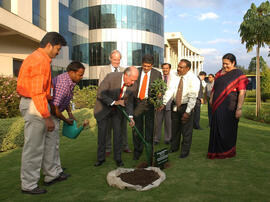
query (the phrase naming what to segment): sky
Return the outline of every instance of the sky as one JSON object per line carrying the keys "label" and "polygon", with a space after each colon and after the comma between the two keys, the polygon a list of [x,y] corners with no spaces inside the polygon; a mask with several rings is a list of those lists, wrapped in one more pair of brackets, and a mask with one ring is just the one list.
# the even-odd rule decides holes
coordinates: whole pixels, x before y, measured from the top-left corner
{"label": "sky", "polygon": [[[243,22],[243,17],[253,2],[257,6],[266,1],[260,0],[165,0],[165,10],[164,12],[165,20],[164,24],[165,28],[165,32],[181,32],[186,40],[193,46],[201,50],[201,55],[204,56],[204,65],[203,69],[207,74],[212,73],[216,73],[222,66],[222,56],[228,53],[232,53],[236,56],[238,65],[244,66],[247,69],[252,58],[256,56],[256,45],[252,52],[247,53],[245,46],[245,44],[241,44],[241,39],[238,31],[241,23]],[[269,47],[267,46],[259,51],[267,63],[270,67],[270,57],[268,57]]]}

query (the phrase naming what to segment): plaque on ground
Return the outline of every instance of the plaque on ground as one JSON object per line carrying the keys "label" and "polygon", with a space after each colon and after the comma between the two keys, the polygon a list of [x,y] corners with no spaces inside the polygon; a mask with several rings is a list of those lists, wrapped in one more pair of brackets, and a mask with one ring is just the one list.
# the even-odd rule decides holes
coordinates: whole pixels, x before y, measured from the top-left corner
{"label": "plaque on ground", "polygon": [[162,170],[164,167],[164,165],[167,161],[168,163],[168,149],[166,148],[164,149],[163,149],[154,153],[155,161],[155,166],[160,167]]}

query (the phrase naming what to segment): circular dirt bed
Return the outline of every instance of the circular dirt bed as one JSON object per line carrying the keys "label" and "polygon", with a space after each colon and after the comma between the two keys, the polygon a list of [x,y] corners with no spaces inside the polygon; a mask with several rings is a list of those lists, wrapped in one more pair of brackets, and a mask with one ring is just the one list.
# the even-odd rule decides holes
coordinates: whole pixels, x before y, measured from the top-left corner
{"label": "circular dirt bed", "polygon": [[119,168],[108,173],[107,177],[107,181],[110,186],[118,187],[118,188],[122,189],[126,188],[130,189],[134,189],[140,191],[148,190],[155,187],[159,186],[162,181],[166,179],[165,173],[158,168],[156,167],[150,167],[146,168],[134,169]]}

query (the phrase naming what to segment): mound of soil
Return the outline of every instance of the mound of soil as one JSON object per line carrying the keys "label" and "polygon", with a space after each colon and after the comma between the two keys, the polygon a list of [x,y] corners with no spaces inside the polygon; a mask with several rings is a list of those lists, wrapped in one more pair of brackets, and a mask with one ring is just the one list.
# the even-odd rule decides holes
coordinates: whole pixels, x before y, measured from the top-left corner
{"label": "mound of soil", "polygon": [[121,173],[118,177],[120,177],[122,181],[123,181],[130,184],[135,185],[139,185],[143,187],[147,186],[147,185],[151,184],[155,181],[161,177],[155,171],[151,170],[140,169],[136,169],[133,171],[125,173]]}

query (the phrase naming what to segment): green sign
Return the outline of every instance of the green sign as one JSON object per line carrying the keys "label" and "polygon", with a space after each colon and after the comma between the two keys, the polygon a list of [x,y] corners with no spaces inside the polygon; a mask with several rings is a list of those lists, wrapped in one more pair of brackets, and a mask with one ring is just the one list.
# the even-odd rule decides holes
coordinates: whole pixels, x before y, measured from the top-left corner
{"label": "green sign", "polygon": [[164,165],[167,161],[168,163],[168,149],[166,148],[164,149],[163,149],[154,153],[155,161],[155,166],[162,168],[164,168]]}

